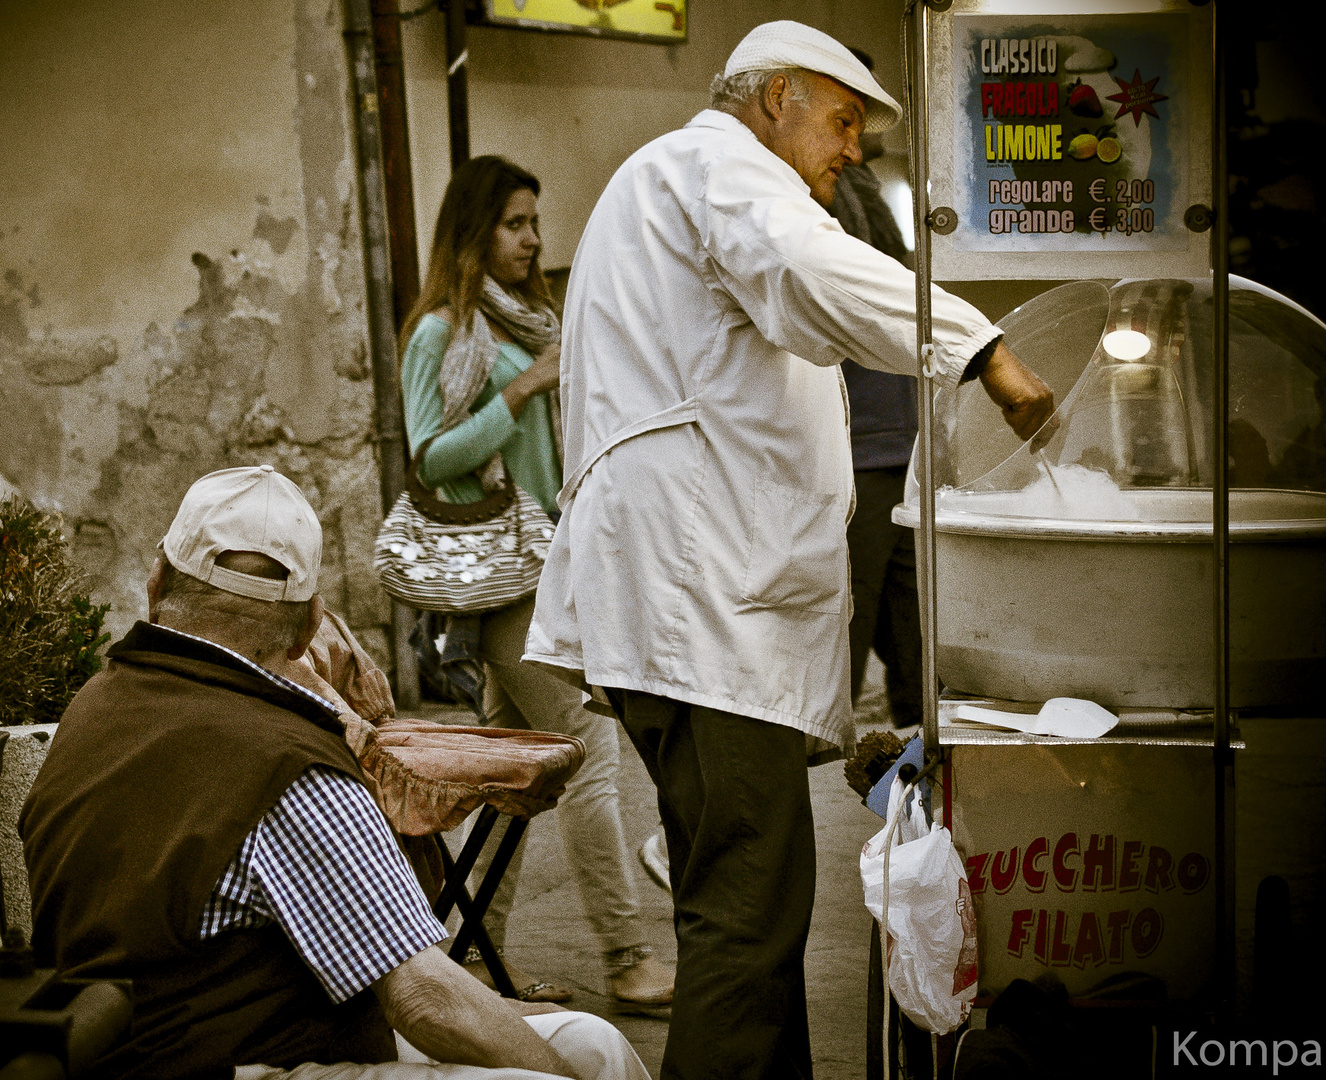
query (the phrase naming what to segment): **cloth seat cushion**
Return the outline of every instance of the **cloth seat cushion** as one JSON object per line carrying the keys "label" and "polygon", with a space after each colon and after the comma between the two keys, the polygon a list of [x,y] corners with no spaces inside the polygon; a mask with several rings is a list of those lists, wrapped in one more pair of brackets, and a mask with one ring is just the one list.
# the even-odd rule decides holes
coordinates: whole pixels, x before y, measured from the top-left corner
{"label": "cloth seat cushion", "polygon": [[397,718],[386,675],[376,666],[340,617],[328,613],[302,662],[308,676],[307,685],[337,705],[348,745],[370,779],[373,795],[395,830],[405,836],[421,836],[453,829],[480,805],[489,804],[502,813],[528,817],[553,807],[585,757],[585,743],[574,736],[522,730],[445,725],[426,720]]}

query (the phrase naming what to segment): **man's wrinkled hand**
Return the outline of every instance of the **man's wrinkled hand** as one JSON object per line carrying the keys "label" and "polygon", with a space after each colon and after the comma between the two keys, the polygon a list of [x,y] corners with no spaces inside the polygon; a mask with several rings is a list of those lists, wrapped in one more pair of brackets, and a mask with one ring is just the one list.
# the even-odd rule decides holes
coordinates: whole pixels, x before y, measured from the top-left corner
{"label": "man's wrinkled hand", "polygon": [[1053,418],[1055,405],[1053,391],[1000,341],[979,378],[991,400],[1000,408],[1005,420],[1019,438],[1025,440],[1034,439],[1031,450],[1038,450],[1048,442],[1058,426],[1057,418]]}

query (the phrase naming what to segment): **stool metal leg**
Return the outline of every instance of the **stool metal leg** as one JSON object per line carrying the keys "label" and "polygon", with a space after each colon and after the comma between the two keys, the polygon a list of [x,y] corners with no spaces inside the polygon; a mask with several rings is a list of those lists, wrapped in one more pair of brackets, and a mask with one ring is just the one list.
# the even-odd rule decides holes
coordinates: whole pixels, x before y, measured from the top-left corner
{"label": "stool metal leg", "polygon": [[498,812],[490,806],[484,806],[480,811],[476,822],[459,854],[453,859],[445,842],[441,844],[445,875],[443,887],[434,906],[434,912],[438,919],[443,921],[449,916],[458,896],[465,891],[465,882],[476,863],[479,854],[496,824]]}
{"label": "stool metal leg", "polygon": [[528,824],[527,818],[513,817],[475,894],[471,898],[465,883],[497,821],[498,812],[489,806],[485,806],[458,856],[453,860],[445,843],[441,844],[445,878],[444,887],[433,909],[439,920],[446,920],[454,905],[463,921],[447,953],[456,963],[463,963],[471,943],[478,949],[496,989],[503,997],[516,998],[517,992],[483,923],[483,918]]}
{"label": "stool metal leg", "polygon": [[[482,919],[492,901],[502,877],[528,824],[525,818],[512,818],[490,865],[473,898],[465,897],[473,914],[466,917],[462,907],[463,922],[457,933],[453,951],[467,951],[471,940],[477,941],[479,933],[487,936]],[[457,907],[461,908],[461,898],[457,897]]]}

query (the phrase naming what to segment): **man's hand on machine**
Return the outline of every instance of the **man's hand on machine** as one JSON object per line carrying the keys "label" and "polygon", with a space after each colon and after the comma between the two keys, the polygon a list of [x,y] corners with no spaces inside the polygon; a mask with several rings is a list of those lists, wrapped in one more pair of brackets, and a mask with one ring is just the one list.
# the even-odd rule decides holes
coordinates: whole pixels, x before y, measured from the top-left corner
{"label": "man's hand on machine", "polygon": [[1034,439],[1031,450],[1038,450],[1048,442],[1057,428],[1057,419],[1048,425],[1055,408],[1053,392],[1037,375],[1024,365],[1004,344],[999,342],[979,378],[989,397],[1002,411],[1005,421],[1022,440]]}

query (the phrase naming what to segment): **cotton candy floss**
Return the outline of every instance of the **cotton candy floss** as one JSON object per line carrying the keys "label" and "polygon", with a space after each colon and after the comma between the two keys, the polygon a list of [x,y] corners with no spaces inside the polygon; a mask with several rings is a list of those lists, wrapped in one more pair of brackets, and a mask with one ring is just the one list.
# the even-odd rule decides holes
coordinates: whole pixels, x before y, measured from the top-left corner
{"label": "cotton candy floss", "polygon": [[1053,517],[1077,520],[1137,520],[1141,515],[1136,501],[1124,493],[1107,473],[1078,465],[1052,466],[1052,476],[1043,473],[1030,485],[1017,494],[1017,504],[1021,513],[1035,517]]}
{"label": "cotton candy floss", "polygon": [[978,493],[942,488],[937,494],[937,502],[947,510],[977,510],[1014,516],[1069,520],[1098,520],[1137,521],[1143,516],[1135,500],[1124,493],[1107,473],[1082,466],[1070,465],[1052,466],[1052,476],[1041,470],[1036,480],[1018,492]]}

